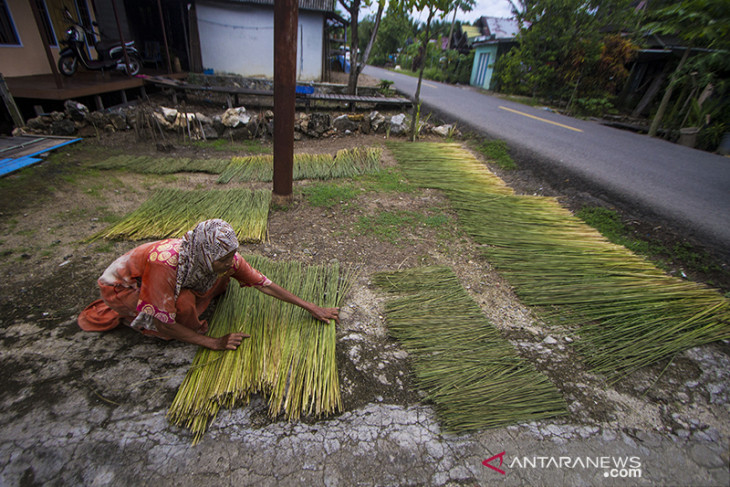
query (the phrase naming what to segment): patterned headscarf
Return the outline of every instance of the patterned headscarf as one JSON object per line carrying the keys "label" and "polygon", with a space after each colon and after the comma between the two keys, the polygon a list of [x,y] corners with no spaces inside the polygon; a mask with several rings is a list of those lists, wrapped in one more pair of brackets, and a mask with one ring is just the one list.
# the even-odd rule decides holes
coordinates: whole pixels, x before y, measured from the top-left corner
{"label": "patterned headscarf", "polygon": [[201,293],[208,291],[214,284],[218,277],[212,267],[213,262],[222,258],[238,248],[238,241],[234,230],[230,224],[220,219],[212,219],[200,223],[192,230],[187,232],[183,238],[180,246],[175,295],[177,299],[181,289],[188,288]]}

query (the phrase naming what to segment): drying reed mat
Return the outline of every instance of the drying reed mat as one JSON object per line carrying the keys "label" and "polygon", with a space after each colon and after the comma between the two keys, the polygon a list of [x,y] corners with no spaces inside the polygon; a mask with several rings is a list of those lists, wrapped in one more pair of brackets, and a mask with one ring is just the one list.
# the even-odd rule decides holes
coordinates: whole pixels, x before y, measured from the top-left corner
{"label": "drying reed mat", "polygon": [[606,374],[612,382],[642,367],[669,358],[686,349],[730,337],[730,301],[717,291],[700,284],[669,276],[644,259],[624,247],[613,244],[558,203],[554,198],[517,195],[470,153],[457,144],[411,143],[389,143],[388,147],[393,153],[410,181],[421,186],[442,189],[458,213],[460,226],[479,244],[490,263],[511,282],[522,301],[534,307],[548,320],[561,325],[576,326],[576,346],[594,371]]}
{"label": "drying reed mat", "polygon": [[528,362],[520,357],[510,343],[487,321],[478,305],[474,302],[451,269],[444,267],[423,267],[394,272],[377,273],[373,278],[374,284],[401,296],[388,299],[385,307],[388,330],[393,337],[401,341],[410,354],[417,384],[427,393],[427,399],[434,403],[439,417],[449,432],[462,433],[513,423],[529,421],[566,414],[566,403],[557,388]]}
{"label": "drying reed mat", "polygon": [[[331,415],[342,408],[335,352],[336,334],[334,321],[326,324],[315,320],[303,309],[276,299],[250,288],[242,288],[232,280],[225,295],[217,305],[210,323],[209,336],[219,337],[234,332],[242,332],[250,335],[236,351],[214,351],[200,347],[168,413],[171,423],[189,428],[194,436],[194,444],[199,441],[221,408],[231,408],[247,404],[251,394],[262,394],[268,398],[268,414],[273,420],[283,413],[287,420],[297,420],[303,415],[324,416]],[[340,307],[354,277],[337,266],[305,266],[297,262],[277,263],[258,256],[247,256],[246,260],[272,280],[305,300],[327,307]]]}
{"label": "drying reed mat", "polygon": [[122,169],[134,172],[150,174],[168,174],[182,172],[199,172],[215,174],[220,174],[231,162],[230,158],[220,159],[204,159],[179,157],[157,157],[147,156],[117,155],[91,164],[90,167],[107,170],[114,169]]}
{"label": "drying reed mat", "polygon": [[267,239],[268,214],[272,191],[264,189],[256,190],[240,189],[218,190],[197,190],[161,189],[137,209],[110,227],[92,236],[89,240],[108,239],[123,239],[136,240],[156,238],[181,237],[201,221],[214,218],[219,218],[229,222],[234,229],[240,242],[261,242]]}
{"label": "drying reed mat", "polygon": [[[294,154],[293,167],[293,180],[347,178],[377,172],[381,166],[380,161],[383,149],[377,148],[355,148],[339,150],[334,157],[330,154]],[[273,155],[260,155],[245,157],[233,157],[231,164],[227,166],[218,179],[218,183],[253,181],[272,181],[273,175]]]}

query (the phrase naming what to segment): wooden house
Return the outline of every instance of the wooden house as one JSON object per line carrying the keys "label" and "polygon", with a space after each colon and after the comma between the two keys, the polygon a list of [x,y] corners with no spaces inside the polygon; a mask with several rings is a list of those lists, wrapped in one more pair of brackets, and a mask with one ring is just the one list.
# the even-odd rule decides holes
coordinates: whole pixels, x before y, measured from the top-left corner
{"label": "wooden house", "polygon": [[470,85],[486,89],[492,89],[492,77],[495,63],[499,56],[508,51],[515,43],[515,38],[519,32],[520,28],[517,20],[492,17],[482,17],[475,22],[475,26],[479,28],[481,35],[474,38],[471,44],[475,52],[474,61],[471,74]]}

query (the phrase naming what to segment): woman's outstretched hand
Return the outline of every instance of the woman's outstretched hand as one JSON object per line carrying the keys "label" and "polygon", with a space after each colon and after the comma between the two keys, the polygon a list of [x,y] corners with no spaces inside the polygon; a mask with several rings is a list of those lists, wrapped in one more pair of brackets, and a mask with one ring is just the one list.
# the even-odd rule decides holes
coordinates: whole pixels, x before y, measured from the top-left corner
{"label": "woman's outstretched hand", "polygon": [[325,308],[314,306],[310,311],[313,317],[318,320],[323,322],[328,323],[333,319],[339,325],[339,308]]}
{"label": "woman's outstretched hand", "polygon": [[316,319],[325,323],[329,323],[333,319],[339,325],[339,308],[324,308],[303,300],[275,283],[266,286],[257,286],[256,289],[263,293],[281,300],[298,306],[308,311]]}
{"label": "woman's outstretched hand", "polygon": [[216,339],[216,344],[214,350],[236,350],[243,340],[251,336],[243,333],[232,333]]}

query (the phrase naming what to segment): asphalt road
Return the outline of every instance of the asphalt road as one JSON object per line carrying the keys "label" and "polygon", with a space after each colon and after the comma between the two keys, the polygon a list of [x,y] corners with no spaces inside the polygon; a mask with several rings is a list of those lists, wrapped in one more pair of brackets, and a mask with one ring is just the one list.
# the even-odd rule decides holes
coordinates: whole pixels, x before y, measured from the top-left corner
{"label": "asphalt road", "polygon": [[[730,255],[730,158],[693,149],[659,139],[608,127],[596,122],[571,118],[540,108],[527,106],[484,94],[470,87],[449,85],[424,79],[421,89],[422,110],[433,111],[446,121],[453,121],[476,132],[505,141],[518,162],[527,161],[556,176],[570,178],[589,193],[597,191],[613,200],[653,214],[670,223],[680,232],[726,255]],[[417,78],[369,66],[363,72],[375,78],[393,80],[395,89],[412,99],[416,92]]]}

